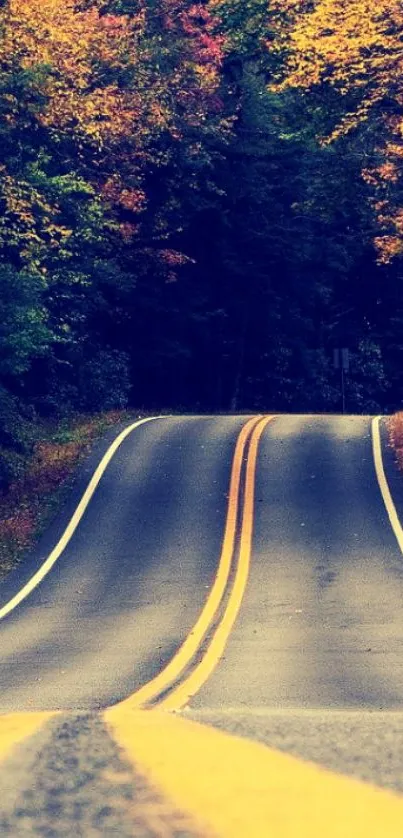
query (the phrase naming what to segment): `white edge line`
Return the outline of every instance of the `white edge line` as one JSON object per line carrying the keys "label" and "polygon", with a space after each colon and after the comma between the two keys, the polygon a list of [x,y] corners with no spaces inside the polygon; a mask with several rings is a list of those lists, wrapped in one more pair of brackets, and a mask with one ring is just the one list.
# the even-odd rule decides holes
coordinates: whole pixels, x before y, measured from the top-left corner
{"label": "white edge line", "polygon": [[381,416],[373,418],[372,427],[373,453],[374,457],[376,473],[380,489],[389,519],[400,549],[403,555],[403,529],[399,519],[395,505],[393,501],[385,473],[382,456],[380,432],[379,428]]}
{"label": "white edge line", "polygon": [[2,619],[18,606],[40,583],[52,568],[66,547],[77,527],[106,469],[117,450],[128,435],[141,425],[153,420],[167,417],[149,417],[131,424],[120,433],[111,445],[100,462],[93,475],[74,513],[60,539],[48,557],[39,569],[14,597],[5,604],[0,610],[0,620]]}

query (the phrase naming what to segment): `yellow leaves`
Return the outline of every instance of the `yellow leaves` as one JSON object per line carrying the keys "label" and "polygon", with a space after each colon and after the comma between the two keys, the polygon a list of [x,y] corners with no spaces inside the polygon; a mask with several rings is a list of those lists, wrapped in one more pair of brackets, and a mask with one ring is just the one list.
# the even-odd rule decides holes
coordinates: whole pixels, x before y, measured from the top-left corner
{"label": "yellow leaves", "polygon": [[[362,85],[365,76],[368,83],[373,82],[372,73],[382,74],[388,64],[391,50],[399,45],[395,35],[385,34],[385,19],[398,13],[398,2],[394,0],[390,3],[384,0],[324,0],[318,0],[313,11],[296,14],[288,34],[287,45],[290,55],[286,68],[286,76],[281,86],[310,86],[319,80],[325,80],[336,86],[340,83],[347,83],[349,88]],[[380,6],[385,10],[381,22],[380,15]],[[400,24],[403,20],[403,14],[400,7]],[[403,59],[402,52],[400,47],[400,63]]]}
{"label": "yellow leaves", "polygon": [[[369,185],[373,186],[377,186],[378,182],[378,179],[375,174],[373,170],[365,168],[364,168],[362,172],[362,176],[365,182]],[[377,209],[377,207],[375,204],[375,209]]]}
{"label": "yellow leaves", "polygon": [[161,102],[155,101],[150,103],[149,112],[151,119],[151,123],[156,126],[161,127],[166,127],[168,123],[167,113],[166,108],[164,108]]}
{"label": "yellow leaves", "polygon": [[[320,139],[323,145],[330,143],[354,129],[370,117],[375,108],[378,118],[383,118],[386,138],[383,150],[384,160],[375,168],[363,170],[363,178],[370,187],[388,195],[387,201],[377,202],[376,210],[379,223],[385,234],[377,237],[375,243],[379,253],[379,259],[383,264],[403,253],[403,210],[393,205],[392,188],[400,185],[403,154],[403,119],[394,114],[390,104],[395,103],[398,114],[403,103],[403,6],[400,0],[319,0],[309,7],[304,0],[272,0],[273,6],[279,11],[283,29],[277,50],[286,50],[284,72],[271,87],[276,92],[292,87],[308,90],[323,83],[331,85],[342,95],[359,91],[361,95],[359,104],[353,111],[346,113],[328,137]],[[389,106],[383,107],[386,99]]]}
{"label": "yellow leaves", "polygon": [[[403,158],[403,146],[395,142],[388,142],[386,146],[387,153],[394,156],[396,158]],[[399,126],[398,132],[400,135],[401,130]]]}
{"label": "yellow leaves", "polygon": [[374,242],[379,254],[378,260],[379,264],[389,264],[395,257],[403,255],[403,238],[395,235],[396,236],[380,236],[375,238]]}
{"label": "yellow leaves", "polygon": [[5,206],[4,215],[4,223],[9,224],[17,223],[19,227],[26,230],[32,228],[35,223],[35,219],[33,209],[33,205],[35,201],[35,191],[30,188],[27,184],[22,184],[6,173],[3,166],[3,171],[0,186],[0,197]]}
{"label": "yellow leaves", "polygon": [[378,167],[378,173],[382,180],[391,182],[396,183],[399,178],[399,173],[397,169],[396,164],[390,161],[386,161]]}
{"label": "yellow leaves", "polygon": [[46,226],[46,231],[49,236],[53,239],[57,238],[64,242],[72,236],[74,230],[52,223]]}
{"label": "yellow leaves", "polygon": [[[150,138],[166,130],[179,137],[180,131],[176,106],[178,102],[186,113],[184,119],[196,125],[206,121],[210,103],[209,98],[218,89],[221,41],[211,34],[207,10],[199,13],[197,3],[192,12],[177,19],[184,50],[165,76],[158,71],[158,63],[154,66],[154,46],[144,37],[147,25],[147,3],[134,17],[99,13],[104,4],[91,3],[89,9],[73,0],[8,0],[0,11],[0,53],[6,73],[20,67],[38,72],[32,83],[45,103],[35,117],[58,143],[73,139],[78,159],[93,154],[95,165],[128,141],[135,155],[149,145]],[[171,44],[161,46],[161,54],[171,55]],[[200,25],[197,20],[200,15],[205,25]]]}
{"label": "yellow leaves", "polygon": [[136,60],[137,44],[141,29],[140,16],[132,22],[125,16],[100,15],[95,8],[80,12],[76,10],[75,0],[10,0],[0,15],[0,20],[3,24],[1,51],[2,60],[11,67],[18,63],[27,70],[46,64],[50,72],[41,79],[42,91],[49,101],[40,118],[43,125],[53,130],[82,136],[84,140],[102,149],[109,139],[129,135],[133,130],[135,117],[139,109],[139,96],[133,92],[120,90],[116,84],[106,85],[102,76],[104,65],[116,69],[126,67],[128,54],[132,62]]}
{"label": "yellow leaves", "polygon": [[8,173],[5,167],[1,165],[0,172],[0,201],[3,205],[3,211],[0,217],[0,243],[5,242],[16,250],[23,263],[29,264],[31,268],[36,265],[38,270],[42,269],[40,255],[45,253],[48,246],[53,250],[63,248],[73,234],[73,230],[64,225],[57,223],[57,218],[60,212],[59,207],[46,200],[43,195],[31,184],[26,181],[17,179]]}
{"label": "yellow leaves", "polygon": [[[38,264],[38,272],[48,257],[50,269],[57,259],[66,261],[84,241],[100,241],[105,228],[129,241],[138,233],[131,216],[143,212],[147,198],[141,188],[150,162],[154,168],[165,166],[173,158],[172,143],[165,142],[166,136],[180,140],[188,132],[188,126],[203,127],[203,136],[222,133],[226,123],[219,118],[225,106],[218,94],[221,45],[203,4],[196,4],[184,13],[177,14],[182,5],[167,0],[167,17],[172,25],[168,32],[161,21],[154,23],[149,4],[141,2],[144,10],[135,17],[99,13],[105,2],[70,0],[8,0],[0,5],[0,68],[12,91],[19,84],[19,103],[9,99],[1,111],[11,118],[15,107],[20,147],[29,151],[25,158],[33,162],[40,147],[49,152],[48,160],[31,163],[21,159],[20,183],[2,181],[6,211],[0,223],[0,240],[12,246],[23,261]],[[58,171],[74,171],[93,186],[97,209],[91,210],[87,202],[70,199],[57,182]],[[23,180],[34,182],[48,197],[53,206],[40,205],[41,196]],[[112,172],[119,172],[122,183],[108,183]],[[164,218],[171,212],[170,205],[160,213]],[[157,235],[168,236],[165,228]],[[199,152],[203,161],[204,143]],[[74,232],[67,228],[78,224]]]}

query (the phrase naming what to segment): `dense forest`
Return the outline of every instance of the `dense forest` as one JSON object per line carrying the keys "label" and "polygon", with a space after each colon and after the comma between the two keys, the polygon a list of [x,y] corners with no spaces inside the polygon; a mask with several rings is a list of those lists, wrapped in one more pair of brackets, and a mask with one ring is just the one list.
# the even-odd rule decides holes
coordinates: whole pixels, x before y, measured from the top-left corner
{"label": "dense forest", "polygon": [[401,404],[403,396],[403,183],[403,9],[396,0],[35,0],[0,0],[0,484],[11,479],[27,444],[26,426],[38,418],[136,405],[144,410],[209,411],[341,411],[340,370],[334,368],[333,349],[348,347],[351,363],[346,378],[346,409],[352,412],[390,411]]}

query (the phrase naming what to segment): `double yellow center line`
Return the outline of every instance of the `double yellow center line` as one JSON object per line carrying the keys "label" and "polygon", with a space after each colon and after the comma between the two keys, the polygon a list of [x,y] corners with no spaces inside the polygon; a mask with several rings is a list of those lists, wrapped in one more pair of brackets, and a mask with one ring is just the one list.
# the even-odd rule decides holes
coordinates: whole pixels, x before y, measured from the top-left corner
{"label": "double yellow center line", "polygon": [[[240,608],[248,577],[252,540],[256,467],[259,442],[264,430],[273,417],[253,417],[243,427],[237,441],[232,468],[226,524],[221,555],[214,583],[198,620],[180,648],[165,668],[154,678],[117,706],[135,708],[147,707],[151,704],[167,710],[179,710],[198,691],[212,673],[224,651],[229,636]],[[239,535],[238,561],[234,572],[237,551],[236,547],[238,531]],[[245,458],[246,464],[244,483],[243,478]],[[222,613],[217,622],[221,607]]]}

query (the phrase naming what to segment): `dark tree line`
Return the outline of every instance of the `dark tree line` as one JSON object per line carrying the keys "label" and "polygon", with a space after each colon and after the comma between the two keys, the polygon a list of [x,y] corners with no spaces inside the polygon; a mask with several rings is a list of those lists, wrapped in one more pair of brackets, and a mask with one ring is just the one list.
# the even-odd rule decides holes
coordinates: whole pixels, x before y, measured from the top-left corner
{"label": "dark tree line", "polygon": [[341,411],[340,374],[333,367],[333,348],[349,347],[351,361],[346,383],[348,411],[388,411],[401,405],[403,387],[402,356],[403,290],[401,258],[379,260],[375,178],[362,175],[381,165],[379,148],[385,126],[376,107],[365,121],[328,144],[319,142],[357,101],[354,88],[342,98],[326,80],[309,88],[273,86],[286,61],[279,20],[265,0],[243,3],[233,0],[194,3],[187,0],[65,0],[60,4],[25,0],[23,15],[15,0],[7,0],[0,9],[0,207],[0,480],[4,485],[17,472],[30,441],[29,427],[37,418],[134,405],[148,410],[219,411]]}

